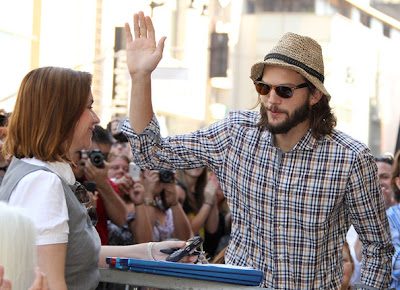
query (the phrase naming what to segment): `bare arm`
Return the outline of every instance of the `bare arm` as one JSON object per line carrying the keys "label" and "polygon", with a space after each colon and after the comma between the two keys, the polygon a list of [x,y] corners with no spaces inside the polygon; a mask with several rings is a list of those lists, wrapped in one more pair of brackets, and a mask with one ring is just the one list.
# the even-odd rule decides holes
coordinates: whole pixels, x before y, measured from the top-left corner
{"label": "bare arm", "polygon": [[161,59],[165,41],[165,37],[161,38],[157,46],[155,40],[155,31],[150,17],[144,15],[142,11],[134,15],[133,21],[134,33],[134,40],[131,32],[129,24],[125,23],[125,34],[127,41],[127,47],[126,45],[128,69],[131,76],[132,85],[130,109],[129,116],[132,129],[138,134],[142,132],[153,117],[153,109],[151,99],[151,74],[158,64]]}
{"label": "bare arm", "polygon": [[[106,262],[106,257],[118,257],[133,258],[138,259],[151,260],[148,254],[148,243],[143,243],[130,246],[102,246],[100,254],[99,267],[108,268],[108,264]],[[181,248],[185,247],[186,243],[185,241],[165,241],[154,243],[151,249],[151,254],[153,258],[157,261],[166,259],[168,255],[160,252],[160,249],[175,248]],[[192,263],[197,260],[197,256],[188,255],[183,259],[179,262],[188,263]]]}
{"label": "bare arm", "polygon": [[133,186],[133,187],[130,191],[130,197],[131,201],[135,204],[135,213],[136,217],[134,221],[130,225],[130,229],[132,233],[135,238],[136,243],[149,242],[153,240],[153,227],[150,221],[148,214],[146,205],[144,203],[144,186],[140,181],[136,181]]}
{"label": "bare arm", "polygon": [[54,244],[37,246],[37,258],[38,266],[41,270],[46,276],[48,284],[49,289],[55,289],[59,290],[67,289],[65,278],[65,267],[66,257],[67,243],[61,244]]}

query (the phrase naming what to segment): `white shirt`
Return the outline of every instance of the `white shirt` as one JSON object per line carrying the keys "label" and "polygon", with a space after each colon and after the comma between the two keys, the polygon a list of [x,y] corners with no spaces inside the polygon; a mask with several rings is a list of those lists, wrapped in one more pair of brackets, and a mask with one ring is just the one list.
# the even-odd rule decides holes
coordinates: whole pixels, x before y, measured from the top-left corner
{"label": "white shirt", "polygon": [[37,238],[36,245],[43,245],[63,243],[67,243],[69,231],[68,222],[68,211],[63,188],[62,183],[59,177],[63,178],[68,184],[75,184],[75,177],[69,164],[62,162],[44,162],[34,158],[25,158],[21,160],[30,164],[50,168],[55,174],[41,170],[30,173],[21,179],[13,191],[8,204],[26,209],[28,214],[34,222],[37,230]]}

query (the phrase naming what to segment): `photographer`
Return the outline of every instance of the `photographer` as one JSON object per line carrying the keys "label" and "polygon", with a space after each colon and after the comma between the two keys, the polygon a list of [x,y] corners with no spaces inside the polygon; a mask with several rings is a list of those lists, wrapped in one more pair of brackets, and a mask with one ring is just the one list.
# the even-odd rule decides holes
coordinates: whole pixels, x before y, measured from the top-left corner
{"label": "photographer", "polygon": [[127,211],[124,201],[119,196],[117,187],[108,177],[109,164],[105,161],[110,150],[113,142],[112,138],[107,130],[96,124],[93,134],[90,150],[86,152],[88,157],[82,155],[82,158],[87,158],[85,164],[84,175],[83,179],[89,181],[94,181],[96,185],[96,189],[98,193],[97,208],[98,222],[96,228],[100,236],[102,245],[108,245],[108,229],[107,222],[108,218],[113,224],[120,226],[124,225],[126,221]]}
{"label": "photographer", "polygon": [[118,187],[120,196],[125,202],[128,212],[127,221],[124,225],[120,227],[108,220],[109,240],[109,245],[126,245],[138,243],[149,242],[153,240],[152,226],[147,213],[147,206],[144,205],[144,187],[140,179],[134,181],[129,172],[130,160],[126,155],[111,153],[108,157],[109,169],[108,176]]}
{"label": "photographer", "polygon": [[155,171],[145,170],[142,174],[142,182],[145,188],[145,197],[144,204],[148,206],[148,211],[149,217],[154,229],[153,232],[153,241],[162,241],[173,238],[186,240],[193,236],[190,223],[177,197],[175,175],[172,171]]}

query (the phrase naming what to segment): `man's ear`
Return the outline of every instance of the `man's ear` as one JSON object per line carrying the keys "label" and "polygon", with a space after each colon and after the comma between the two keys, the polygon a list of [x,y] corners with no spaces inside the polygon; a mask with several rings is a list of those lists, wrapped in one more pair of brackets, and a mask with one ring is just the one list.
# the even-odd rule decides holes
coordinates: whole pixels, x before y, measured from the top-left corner
{"label": "man's ear", "polygon": [[322,97],[322,95],[323,95],[321,91],[317,89],[314,89],[314,91],[310,93],[310,106],[312,106],[319,102],[319,101]]}

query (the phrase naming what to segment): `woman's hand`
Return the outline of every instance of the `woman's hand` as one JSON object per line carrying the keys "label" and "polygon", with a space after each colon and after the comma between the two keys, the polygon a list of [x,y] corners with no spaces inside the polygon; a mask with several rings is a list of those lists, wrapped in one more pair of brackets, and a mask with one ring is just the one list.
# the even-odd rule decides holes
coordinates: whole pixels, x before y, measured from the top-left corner
{"label": "woman's hand", "polygon": [[168,207],[170,207],[175,205],[179,202],[178,201],[176,190],[176,187],[175,178],[172,182],[168,183],[163,183],[164,190],[165,194],[165,202]]}
{"label": "woman's hand", "polygon": [[144,199],[144,192],[145,192],[143,184],[142,185],[141,181],[135,181],[133,187],[129,192],[129,195],[130,199],[135,205],[143,203]]}
{"label": "woman's hand", "polygon": [[156,67],[161,60],[164,47],[164,44],[166,37],[162,37],[159,41],[158,45],[156,47],[155,36],[155,31],[150,16],[144,16],[144,14],[141,10],[139,13],[135,13],[133,19],[134,35],[135,39],[133,39],[129,24],[125,22],[125,35],[127,40],[127,44],[126,48],[128,69],[131,75],[139,73],[150,74]]}
{"label": "woman's hand", "polygon": [[38,267],[37,267],[35,271],[35,279],[32,285],[28,290],[46,290],[50,289],[48,287],[47,279],[45,275],[46,274],[41,273]]}
{"label": "woman's hand", "polygon": [[153,194],[157,185],[159,184],[159,173],[158,171],[150,170],[145,170],[143,174],[143,177],[142,182],[144,186],[145,192],[145,197],[151,199],[153,199]]}
{"label": "woman's hand", "polygon": [[0,290],[10,290],[12,289],[10,280],[4,278],[4,268],[1,264],[0,266]]}
{"label": "woman's hand", "polygon": [[[170,255],[160,252],[161,249],[170,249],[183,248],[187,245],[185,241],[164,241],[162,242],[158,242],[153,244],[152,250],[151,252],[153,256],[153,258],[157,261],[162,260],[166,260],[166,258]],[[194,264],[197,260],[197,256],[192,255],[188,255],[178,262],[183,263],[189,263]]]}
{"label": "woman's hand", "polygon": [[219,188],[219,184],[217,178],[216,180],[216,176],[214,180],[213,176],[211,176],[208,181],[205,187],[204,192],[204,200],[206,203],[213,204],[216,202],[217,193]]}
{"label": "woman's hand", "polygon": [[121,197],[124,195],[129,195],[134,185],[134,182],[131,176],[127,173],[125,173],[122,177],[114,181],[114,182],[117,186]]}

